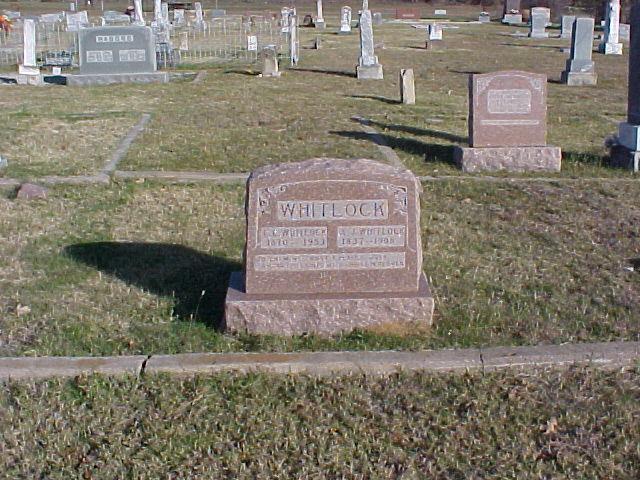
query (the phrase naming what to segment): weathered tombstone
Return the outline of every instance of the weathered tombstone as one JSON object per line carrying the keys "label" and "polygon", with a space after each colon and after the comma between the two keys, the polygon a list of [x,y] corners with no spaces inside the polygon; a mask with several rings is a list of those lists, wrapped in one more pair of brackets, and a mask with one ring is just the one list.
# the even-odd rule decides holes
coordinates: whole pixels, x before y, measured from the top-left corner
{"label": "weathered tombstone", "polygon": [[263,65],[262,73],[262,77],[280,77],[281,73],[279,69],[277,53],[275,46],[269,46],[265,47],[262,51]]}
{"label": "weathered tombstone", "polygon": [[195,8],[195,21],[197,26],[200,27],[203,25],[204,19],[202,5],[200,2],[195,2],[194,6]]}
{"label": "weathered tombstone", "polygon": [[369,10],[363,10],[360,16],[359,28],[360,32],[360,52],[359,63],[356,69],[357,79],[383,79],[383,70],[382,66],[379,62],[374,50],[374,46],[371,11]]}
{"label": "weathered tombstone", "polygon": [[32,19],[25,19],[23,22],[23,62],[19,66],[19,75],[34,76],[39,76],[40,71],[36,61],[36,22]]}
{"label": "weathered tombstone", "polygon": [[599,46],[599,52],[608,55],[621,55],[623,50],[622,45],[619,41],[620,8],[620,0],[610,0],[608,4],[606,18],[606,23],[604,29],[604,36],[602,41]]}
{"label": "weathered tombstone", "polygon": [[508,13],[506,14],[505,14],[502,20],[502,24],[515,25],[522,24],[523,22],[523,15],[519,13]]}
{"label": "weathered tombstone", "polygon": [[415,104],[415,89],[414,74],[413,69],[401,69],[399,77],[401,103],[406,104]]}
{"label": "weathered tombstone", "polygon": [[631,25],[627,24],[620,23],[619,28],[619,40],[629,42],[630,40],[630,26]]}
{"label": "weathered tombstone", "polygon": [[434,15],[437,16],[446,16],[447,14],[447,10],[443,9],[437,9],[434,11]]}
{"label": "weathered tombstone", "polygon": [[428,44],[429,42],[438,41],[442,41],[443,39],[443,29],[441,24],[431,23],[433,24],[429,24],[428,29]]}
{"label": "weathered tombstone", "polygon": [[546,91],[547,79],[545,75],[518,71],[504,71],[486,74],[475,74],[470,77],[469,86],[469,148],[456,148],[455,159],[464,172],[470,172],[504,170],[517,171],[559,171],[561,163],[561,148],[546,146]]}
{"label": "weathered tombstone", "polygon": [[299,58],[299,48],[298,33],[297,16],[294,14],[289,17],[289,37],[290,59],[291,65],[294,66],[298,64]]}
{"label": "weathered tombstone", "polygon": [[163,23],[162,10],[162,0],[154,0],[154,22],[158,25],[159,25]]}
{"label": "weathered tombstone", "polygon": [[90,24],[88,18],[87,10],[75,13],[69,14],[66,15],[67,31],[73,32],[77,32],[81,29],[89,26]]}
{"label": "weathered tombstone", "polygon": [[546,32],[546,27],[549,19],[548,12],[548,8],[543,8],[537,7],[531,9],[531,21],[529,37],[534,38],[548,38],[549,36],[548,32]]}
{"label": "weathered tombstone", "polygon": [[226,10],[222,9],[213,9],[211,12],[211,17],[214,18],[221,18],[225,16],[226,16]]}
{"label": "weathered tombstone", "polygon": [[17,20],[21,18],[21,12],[19,11],[4,10],[3,14],[6,17],[10,20],[13,21]]}
{"label": "weathered tombstone", "polygon": [[374,12],[373,15],[372,20],[373,18],[373,25],[382,25],[383,23],[383,14],[380,12]]}
{"label": "weathered tombstone", "polygon": [[130,25],[131,21],[129,16],[115,11],[104,11],[102,18],[102,26],[125,25]]}
{"label": "weathered tombstone", "polygon": [[289,335],[307,333],[332,334],[357,328],[380,327],[385,325],[426,326],[432,323],[433,301],[422,267],[422,250],[420,234],[420,183],[410,171],[368,160],[342,160],[325,158],[263,167],[253,171],[248,180],[246,200],[247,227],[244,271],[232,273],[225,303],[225,327],[232,331]]}
{"label": "weathered tombstone", "polygon": [[174,9],[173,12],[173,25],[176,26],[183,26],[186,24],[185,13],[184,9]]}
{"label": "weathered tombstone", "polygon": [[563,15],[561,22],[561,38],[565,38],[569,39],[572,38],[574,23],[576,19],[576,15]]}
{"label": "weathered tombstone", "polygon": [[322,0],[316,0],[317,10],[317,16],[315,22],[315,27],[319,29],[325,29],[326,26],[325,21],[323,17],[323,5]]}
{"label": "weathered tombstone", "polygon": [[168,3],[166,2],[162,2],[161,8],[162,16],[162,23],[166,25],[170,25],[169,14]]}
{"label": "weathered tombstone", "polygon": [[342,34],[350,34],[351,32],[352,11],[351,7],[347,6],[343,6],[341,9],[341,23],[339,33]]}
{"label": "weathered tombstone", "polygon": [[594,27],[594,19],[590,18],[577,18],[572,29],[572,42],[570,56],[566,63],[566,68],[561,77],[561,81],[568,85],[573,86],[596,85],[597,81],[597,76],[592,58]]}
{"label": "weathered tombstone", "polygon": [[248,35],[247,38],[247,50],[250,51],[258,51],[258,37],[255,35]]}
{"label": "weathered tombstone", "polygon": [[70,12],[74,12],[76,11],[76,7],[75,3],[71,2],[69,4],[69,10]]}
{"label": "weathered tombstone", "polygon": [[290,20],[289,19],[292,14],[293,16],[293,9],[286,7],[281,8],[280,17],[281,33],[283,33],[288,34],[289,32]]}
{"label": "weathered tombstone", "polygon": [[491,17],[489,13],[487,12],[481,12],[479,15],[478,20],[480,23],[485,24],[490,23],[491,21]]}
{"label": "weathered tombstone", "polygon": [[154,37],[150,27],[140,26],[113,26],[82,29],[79,33],[79,53],[80,75],[71,75],[67,77],[67,84],[99,84],[116,83],[128,81],[158,81],[163,82],[167,81],[166,73],[156,72],[156,55]]}
{"label": "weathered tombstone", "polygon": [[619,125],[618,138],[619,144],[612,153],[612,160],[614,165],[629,168],[636,172],[640,172],[640,3],[634,3],[631,8],[630,20],[631,28],[631,41],[629,49],[628,105],[627,120]]}
{"label": "weathered tombstone", "polygon": [[314,41],[314,49],[318,50],[321,48],[322,44],[322,37],[318,36],[317,35]]}

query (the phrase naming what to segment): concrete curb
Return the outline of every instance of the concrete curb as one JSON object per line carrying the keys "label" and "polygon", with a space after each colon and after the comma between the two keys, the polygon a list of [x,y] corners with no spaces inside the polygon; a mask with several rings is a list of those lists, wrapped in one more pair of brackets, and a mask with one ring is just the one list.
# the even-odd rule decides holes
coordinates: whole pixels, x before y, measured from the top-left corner
{"label": "concrete curb", "polygon": [[300,373],[315,375],[344,374],[362,372],[372,374],[386,374],[398,371],[424,370],[428,372],[459,371],[470,369],[480,369],[484,371],[494,371],[507,368],[528,369],[543,367],[565,367],[577,364],[586,364],[600,368],[618,368],[632,365],[640,360],[640,342],[604,342],[602,343],[529,346],[519,347],[495,347],[483,349],[434,350],[413,352],[395,351],[265,353],[203,353],[148,356],[97,357],[36,357],[0,358],[0,380],[73,376],[85,373],[119,374],[164,373],[183,375],[234,372],[244,373],[257,371],[283,374]]}
{"label": "concrete curb", "polygon": [[118,164],[126,154],[134,141],[143,130],[151,118],[150,113],[143,113],[137,123],[129,131],[126,136],[122,139],[117,148],[103,168],[101,173],[107,175],[111,174],[116,168]]}
{"label": "concrete curb", "polygon": [[176,171],[124,171],[118,170],[114,172],[114,177],[120,179],[137,179],[162,181],[172,183],[193,183],[210,182],[220,184],[245,182],[250,174],[246,173],[228,173]]}

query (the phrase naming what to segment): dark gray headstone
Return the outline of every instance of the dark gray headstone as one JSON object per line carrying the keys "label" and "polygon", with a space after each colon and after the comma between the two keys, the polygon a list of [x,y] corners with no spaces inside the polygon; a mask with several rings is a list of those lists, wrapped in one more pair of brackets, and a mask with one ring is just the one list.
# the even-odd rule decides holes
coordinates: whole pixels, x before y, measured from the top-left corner
{"label": "dark gray headstone", "polygon": [[113,74],[150,73],[156,71],[156,60],[154,39],[151,28],[140,26],[106,26],[79,30],[79,39],[80,74]]}
{"label": "dark gray headstone", "polygon": [[640,125],[640,3],[635,3],[631,12],[631,41],[629,55],[629,73],[628,110],[628,122],[636,125]]}

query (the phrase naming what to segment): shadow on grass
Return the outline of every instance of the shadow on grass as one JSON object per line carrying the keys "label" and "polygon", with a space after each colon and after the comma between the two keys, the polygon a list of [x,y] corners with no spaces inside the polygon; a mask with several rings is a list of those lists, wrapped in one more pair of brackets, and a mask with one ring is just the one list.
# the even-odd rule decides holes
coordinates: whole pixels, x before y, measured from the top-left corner
{"label": "shadow on grass", "polygon": [[340,136],[360,140],[367,140],[382,146],[387,146],[395,150],[401,150],[407,153],[418,156],[424,156],[425,162],[429,163],[436,162],[441,162],[456,165],[454,158],[454,150],[455,146],[451,145],[433,144],[426,143],[413,139],[397,137],[379,133],[375,134],[371,134],[360,131],[332,131],[329,133]]}
{"label": "shadow on grass", "polygon": [[449,72],[459,74],[469,75],[476,74],[480,74],[485,73],[480,71],[474,70],[448,70]]}
{"label": "shadow on grass", "polygon": [[257,76],[262,72],[245,69],[230,69],[223,72],[226,74],[234,74],[250,76]]}
{"label": "shadow on grass", "polygon": [[402,103],[398,100],[386,97],[374,95],[359,95],[355,94],[357,95],[348,95],[347,97],[351,98],[362,99],[370,99],[375,100],[389,104],[400,104]]}
{"label": "shadow on grass", "polygon": [[294,69],[289,69],[290,71],[303,72],[317,73],[331,75],[347,77],[356,78],[355,72],[340,70],[325,70],[321,69],[303,68],[292,68]]}
{"label": "shadow on grass", "polygon": [[394,124],[390,124],[368,119],[364,120],[361,120],[356,117],[351,118],[357,122],[387,130],[404,132],[416,135],[423,135],[458,143],[468,143],[468,137],[465,137],[443,131],[431,129],[426,129],[409,126]]}
{"label": "shadow on grass", "polygon": [[174,313],[183,320],[197,320],[215,329],[221,329],[225,298],[230,272],[241,269],[241,263],[220,257],[208,255],[180,245],[158,243],[97,242],[70,245],[65,248],[65,253],[75,260],[95,268],[102,272],[113,276],[127,283],[164,297],[171,297],[175,299]]}

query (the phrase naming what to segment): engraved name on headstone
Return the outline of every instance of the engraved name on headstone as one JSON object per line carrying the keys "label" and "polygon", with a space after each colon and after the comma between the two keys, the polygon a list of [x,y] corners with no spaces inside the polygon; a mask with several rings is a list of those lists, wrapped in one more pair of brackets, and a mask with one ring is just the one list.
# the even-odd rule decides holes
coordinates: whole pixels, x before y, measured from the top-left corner
{"label": "engraved name on headstone", "polygon": [[517,146],[537,146],[546,144],[546,75],[515,71],[492,73],[472,75],[470,81],[470,103],[469,107],[470,147]]}
{"label": "engraved name on headstone", "polygon": [[80,74],[117,74],[140,73],[151,73],[156,71],[156,58],[154,41],[151,28],[140,26],[108,26],[82,29],[79,33]]}

